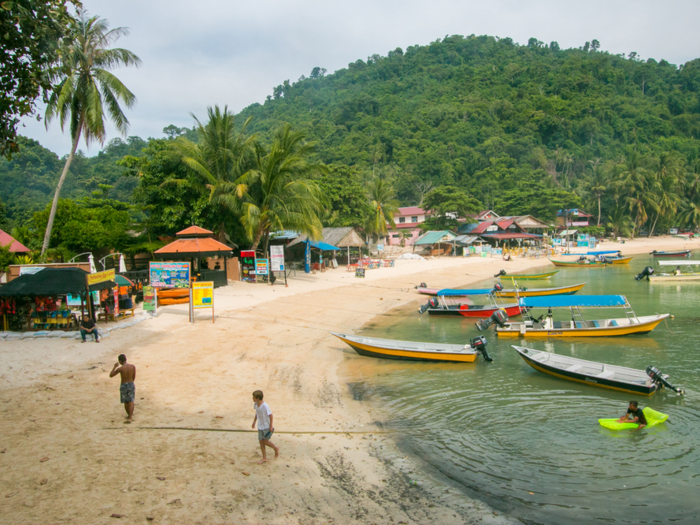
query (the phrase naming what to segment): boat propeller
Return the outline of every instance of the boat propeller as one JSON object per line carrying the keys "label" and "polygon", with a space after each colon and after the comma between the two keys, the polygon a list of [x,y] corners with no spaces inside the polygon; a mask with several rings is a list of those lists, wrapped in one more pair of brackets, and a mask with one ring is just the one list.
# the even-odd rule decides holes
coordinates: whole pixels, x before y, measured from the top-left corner
{"label": "boat propeller", "polygon": [[502,269],[499,272],[493,276],[496,278],[497,278],[501,276],[506,276],[506,271]]}
{"label": "boat propeller", "polygon": [[487,341],[485,337],[480,335],[470,340],[471,345],[477,352],[481,353],[484,358],[487,362],[492,362],[493,360],[488,353],[486,349]]}
{"label": "boat propeller", "polygon": [[484,320],[480,320],[476,322],[476,327],[479,331],[483,331],[488,329],[491,325],[495,323],[502,327],[503,327],[508,320],[508,316],[505,309],[501,308],[493,313],[490,317]]}
{"label": "boat propeller", "polygon": [[669,388],[678,393],[678,395],[684,395],[684,390],[677,388],[670,383],[661,373],[657,368],[652,366],[647,366],[646,371],[647,375],[656,383],[660,383],[664,386]]}
{"label": "boat propeller", "polygon": [[654,270],[652,266],[648,266],[643,269],[643,271],[636,276],[635,279],[637,281],[643,280],[646,277],[648,281],[650,275],[654,274]]}
{"label": "boat propeller", "polygon": [[439,302],[437,298],[433,296],[426,304],[421,306],[419,309],[419,314],[422,314],[421,315],[430,308],[438,308],[439,306]]}

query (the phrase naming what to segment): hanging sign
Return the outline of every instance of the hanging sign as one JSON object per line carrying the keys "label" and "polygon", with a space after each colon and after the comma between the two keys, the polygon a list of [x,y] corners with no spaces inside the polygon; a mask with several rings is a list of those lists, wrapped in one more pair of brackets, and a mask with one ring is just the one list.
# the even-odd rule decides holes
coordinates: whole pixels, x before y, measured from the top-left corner
{"label": "hanging sign", "polygon": [[154,313],[156,312],[157,304],[157,295],[154,286],[143,286],[143,310]]}
{"label": "hanging sign", "polygon": [[87,275],[87,282],[89,286],[91,286],[103,282],[109,281],[115,279],[115,269],[93,273]]}
{"label": "hanging sign", "polygon": [[268,275],[269,271],[268,270],[268,259],[256,259],[256,274],[259,275]]}
{"label": "hanging sign", "polygon": [[284,246],[270,246],[270,255],[271,271],[276,272],[284,272]]}
{"label": "hanging sign", "polygon": [[250,251],[241,251],[241,270],[242,274],[241,279],[242,281],[247,282],[256,283],[255,251]]}
{"label": "hanging sign", "polygon": [[158,288],[189,288],[190,284],[190,263],[182,262],[150,262],[149,270],[150,282],[151,286]]}

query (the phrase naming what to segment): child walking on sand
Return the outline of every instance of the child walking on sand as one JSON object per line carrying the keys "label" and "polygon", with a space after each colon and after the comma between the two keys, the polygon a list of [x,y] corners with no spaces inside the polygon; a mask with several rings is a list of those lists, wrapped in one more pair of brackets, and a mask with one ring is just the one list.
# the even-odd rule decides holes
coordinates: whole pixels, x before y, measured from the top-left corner
{"label": "child walking on sand", "polygon": [[267,403],[263,401],[263,391],[257,390],[253,393],[254,409],[256,414],[251,428],[255,429],[256,421],[258,424],[258,437],[260,446],[262,453],[262,459],[257,464],[261,464],[267,461],[266,451],[266,447],[271,447],[275,452],[275,458],[280,457],[279,448],[273,444],[270,440],[274,432],[273,419],[273,415]]}

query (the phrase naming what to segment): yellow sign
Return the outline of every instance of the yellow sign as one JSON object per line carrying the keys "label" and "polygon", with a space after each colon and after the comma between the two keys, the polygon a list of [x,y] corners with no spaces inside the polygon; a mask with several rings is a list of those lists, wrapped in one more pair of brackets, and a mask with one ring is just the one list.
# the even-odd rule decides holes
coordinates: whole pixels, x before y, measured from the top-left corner
{"label": "yellow sign", "polygon": [[113,280],[115,279],[115,269],[89,274],[88,273],[87,278],[88,287],[102,282]]}
{"label": "yellow sign", "polygon": [[196,281],[192,283],[192,304],[194,309],[210,308],[214,308],[214,298],[213,296],[214,282],[198,282]]}

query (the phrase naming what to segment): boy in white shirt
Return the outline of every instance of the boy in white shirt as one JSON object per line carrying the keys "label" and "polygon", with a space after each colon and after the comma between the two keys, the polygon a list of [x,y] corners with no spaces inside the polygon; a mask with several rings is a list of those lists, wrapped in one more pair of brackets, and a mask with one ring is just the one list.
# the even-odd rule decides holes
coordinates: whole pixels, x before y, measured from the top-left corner
{"label": "boy in white shirt", "polygon": [[263,401],[263,392],[257,389],[253,394],[254,408],[256,415],[251,428],[255,429],[256,421],[258,424],[258,437],[260,446],[262,453],[262,459],[257,464],[261,464],[267,461],[266,450],[266,446],[271,447],[275,452],[275,458],[280,457],[279,448],[269,440],[274,432],[273,419],[272,413],[267,403]]}

